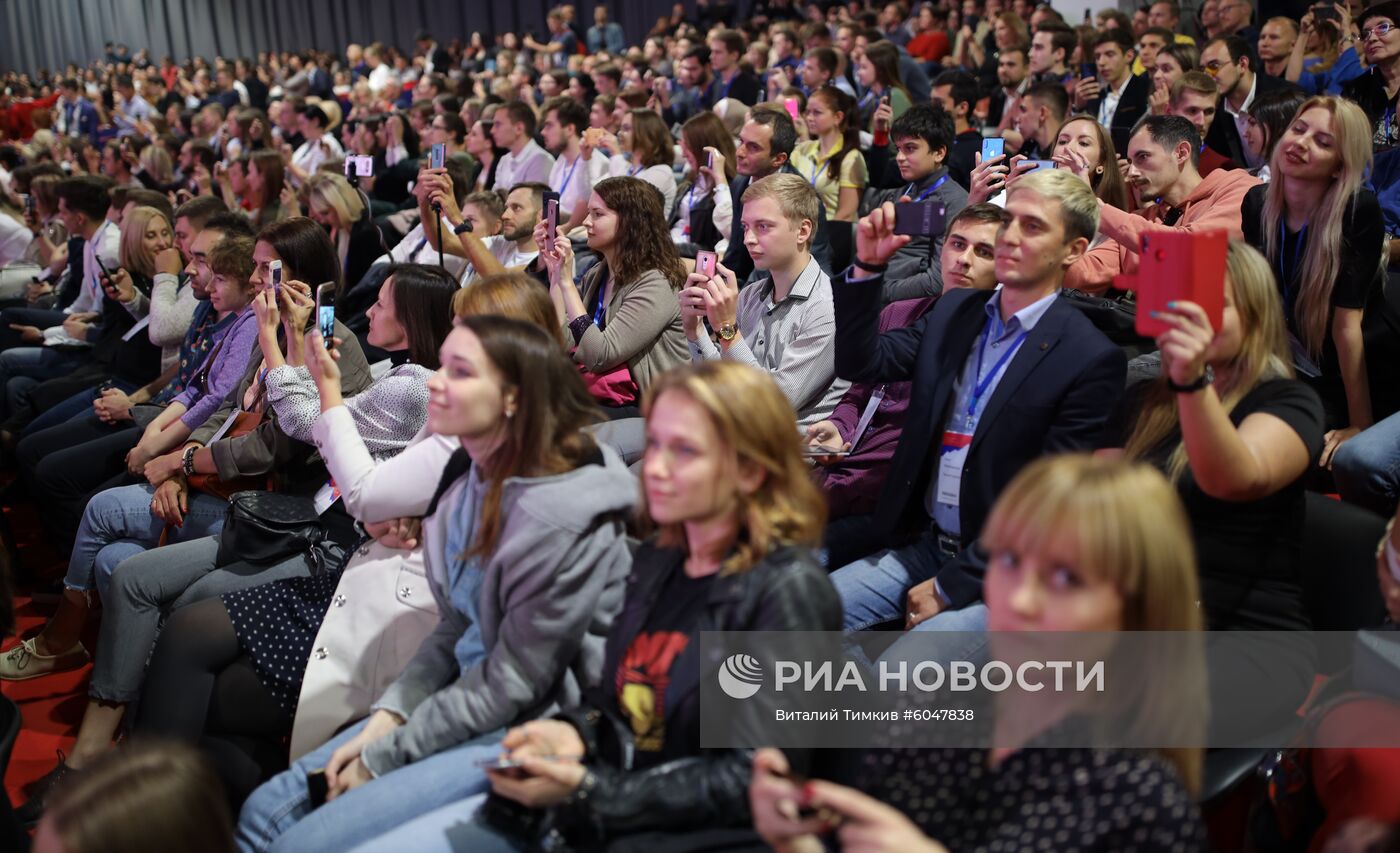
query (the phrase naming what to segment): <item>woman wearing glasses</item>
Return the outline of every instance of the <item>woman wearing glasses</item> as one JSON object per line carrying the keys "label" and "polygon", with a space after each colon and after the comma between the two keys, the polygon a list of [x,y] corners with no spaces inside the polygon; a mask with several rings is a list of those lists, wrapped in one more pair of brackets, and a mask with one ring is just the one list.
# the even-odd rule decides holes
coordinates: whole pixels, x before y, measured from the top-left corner
{"label": "woman wearing glasses", "polygon": [[1388,0],[1372,6],[1365,11],[1360,20],[1360,45],[1370,71],[1343,87],[1342,96],[1355,102],[1365,111],[1371,122],[1373,150],[1380,151],[1400,144],[1400,122],[1397,118],[1396,96],[1400,89],[1400,32],[1396,29],[1400,18],[1400,2]]}

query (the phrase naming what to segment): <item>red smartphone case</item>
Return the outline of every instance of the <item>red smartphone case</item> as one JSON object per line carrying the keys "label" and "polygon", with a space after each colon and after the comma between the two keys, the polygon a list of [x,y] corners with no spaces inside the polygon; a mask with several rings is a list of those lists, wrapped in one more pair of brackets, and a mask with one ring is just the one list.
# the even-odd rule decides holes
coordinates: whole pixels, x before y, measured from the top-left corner
{"label": "red smartphone case", "polygon": [[1223,321],[1226,254],[1230,237],[1225,230],[1202,232],[1156,232],[1143,236],[1139,268],[1136,273],[1115,276],[1115,287],[1136,291],[1136,331],[1142,336],[1154,338],[1172,328],[1167,322],[1153,317],[1153,313],[1167,310],[1168,303],[1175,301],[1190,301],[1202,306],[1214,330],[1219,330]]}

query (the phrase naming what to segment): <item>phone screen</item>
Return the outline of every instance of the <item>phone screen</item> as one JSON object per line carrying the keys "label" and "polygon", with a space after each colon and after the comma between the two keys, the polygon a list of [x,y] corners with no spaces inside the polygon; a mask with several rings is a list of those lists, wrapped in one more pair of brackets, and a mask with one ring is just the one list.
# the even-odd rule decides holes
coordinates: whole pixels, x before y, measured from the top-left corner
{"label": "phone screen", "polygon": [[717,268],[717,257],[715,253],[710,251],[698,251],[696,258],[696,272],[710,278],[715,276]]}
{"label": "phone screen", "polygon": [[994,158],[999,156],[1003,156],[1005,152],[1005,140],[1000,138],[989,138],[983,140],[982,144],[981,157],[982,162],[985,163]]}
{"label": "phone screen", "polygon": [[280,288],[282,281],[282,273],[283,265],[281,260],[276,260],[269,263],[269,270],[271,277],[274,294],[274,298],[280,295]]}
{"label": "phone screen", "polygon": [[895,233],[905,235],[919,237],[933,237],[943,234],[945,226],[945,205],[935,201],[899,203],[895,205]]}
{"label": "phone screen", "polygon": [[327,282],[322,284],[317,288],[316,301],[318,329],[327,347],[331,346],[334,334],[336,287],[334,282]]}
{"label": "phone screen", "polygon": [[440,143],[432,146],[431,153],[430,167],[434,169],[444,168],[445,162],[445,144]]}

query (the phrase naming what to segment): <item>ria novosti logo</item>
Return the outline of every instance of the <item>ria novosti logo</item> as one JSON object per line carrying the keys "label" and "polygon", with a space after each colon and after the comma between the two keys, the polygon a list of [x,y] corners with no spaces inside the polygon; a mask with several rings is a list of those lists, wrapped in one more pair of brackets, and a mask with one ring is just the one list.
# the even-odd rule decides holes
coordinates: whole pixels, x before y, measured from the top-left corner
{"label": "ria novosti logo", "polygon": [[734,699],[747,699],[756,694],[762,685],[763,669],[758,660],[748,654],[733,654],[728,657],[718,671],[718,680],[721,688],[725,694]]}

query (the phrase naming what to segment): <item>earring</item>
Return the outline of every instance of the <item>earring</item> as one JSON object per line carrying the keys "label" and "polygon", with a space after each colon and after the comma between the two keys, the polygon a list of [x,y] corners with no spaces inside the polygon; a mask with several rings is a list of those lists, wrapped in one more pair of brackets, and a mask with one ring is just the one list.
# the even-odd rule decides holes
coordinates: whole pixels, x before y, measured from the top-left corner
{"label": "earring", "polygon": [[1097,167],[1095,171],[1095,174],[1101,174],[1104,172],[1104,168],[1101,164],[1101,166]]}

